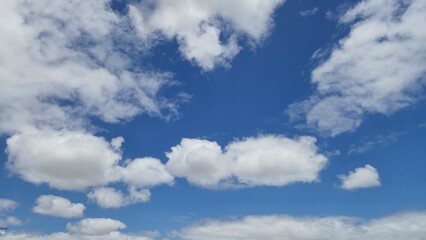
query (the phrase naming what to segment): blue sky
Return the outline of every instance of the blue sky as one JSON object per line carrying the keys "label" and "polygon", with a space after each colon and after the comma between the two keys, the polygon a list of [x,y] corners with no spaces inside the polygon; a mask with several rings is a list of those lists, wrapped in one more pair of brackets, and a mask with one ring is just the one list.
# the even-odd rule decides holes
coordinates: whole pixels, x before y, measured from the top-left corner
{"label": "blue sky", "polygon": [[425,175],[426,107],[424,97],[426,66],[426,31],[418,27],[426,18],[426,5],[423,0],[327,1],[304,0],[126,1],[18,1],[6,0],[0,12],[0,123],[2,163],[0,206],[0,226],[9,227],[4,239],[176,239],[180,240],[241,239],[420,239],[426,235]]}

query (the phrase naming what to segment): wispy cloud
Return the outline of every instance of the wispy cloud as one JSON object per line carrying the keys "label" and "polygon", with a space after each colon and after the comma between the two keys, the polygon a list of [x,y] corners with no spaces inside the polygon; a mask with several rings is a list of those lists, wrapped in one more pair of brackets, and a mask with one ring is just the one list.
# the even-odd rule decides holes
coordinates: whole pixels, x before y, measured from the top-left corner
{"label": "wispy cloud", "polygon": [[349,150],[347,154],[349,155],[354,154],[359,154],[367,152],[377,148],[379,148],[387,146],[397,141],[401,136],[405,134],[405,132],[396,132],[386,135],[378,135],[373,137],[369,139],[365,139],[359,144],[355,144],[351,145]]}
{"label": "wispy cloud", "polygon": [[315,7],[314,8],[303,10],[298,13],[303,17],[307,17],[311,16],[315,14],[319,11],[319,8]]}
{"label": "wispy cloud", "polygon": [[422,93],[425,82],[426,63],[426,29],[412,28],[418,24],[426,21],[426,3],[421,0],[405,2],[394,0],[370,0],[362,1],[345,12],[339,19],[341,24],[352,24],[349,34],[340,40],[331,50],[329,57],[322,62],[312,72],[311,81],[316,87],[316,91],[311,97],[304,101],[290,105],[288,111],[291,118],[296,121],[301,120],[308,126],[328,135],[335,136],[342,133],[353,131],[359,127],[367,115],[377,113],[389,115],[416,102]]}
{"label": "wispy cloud", "polygon": [[426,234],[426,212],[407,212],[370,220],[366,220],[355,218],[342,216],[326,217],[295,217],[283,215],[249,216],[240,219],[218,220],[208,220],[183,229],[175,233],[178,239],[187,240],[215,240],[219,239],[234,240],[245,240],[249,239],[264,240],[276,239],[295,240],[307,240],[330,239],[348,240],[357,239],[385,239],[389,240],[412,239],[421,240]]}

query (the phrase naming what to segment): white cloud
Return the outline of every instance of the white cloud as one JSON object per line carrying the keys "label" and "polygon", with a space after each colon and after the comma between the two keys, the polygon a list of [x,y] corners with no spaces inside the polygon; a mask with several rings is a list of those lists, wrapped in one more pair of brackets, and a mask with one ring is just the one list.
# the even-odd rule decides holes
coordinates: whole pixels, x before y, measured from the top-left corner
{"label": "white cloud", "polygon": [[405,1],[393,0],[368,0],[360,2],[341,16],[340,23],[351,24],[350,34],[339,41],[338,45],[331,50],[331,54],[312,72],[311,81],[316,87],[316,92],[307,100],[289,106],[289,113],[291,118],[296,119],[304,117],[308,126],[315,128],[327,134],[334,136],[344,132],[353,131],[360,126],[366,115],[377,113],[389,115],[416,102],[422,92],[425,83],[426,65],[426,28],[415,28],[418,24],[426,21],[426,3],[422,0]]}
{"label": "white cloud", "polygon": [[117,181],[119,177],[116,165],[121,158],[121,154],[112,148],[111,144],[101,137],[97,137],[83,132],[59,131],[52,131],[46,130],[37,132],[33,134],[18,134],[11,137],[7,140],[7,148],[8,158],[7,167],[13,172],[20,175],[24,180],[37,184],[46,183],[55,188],[70,190],[82,190],[88,187],[104,185],[112,181]]}
{"label": "white cloud", "polygon": [[400,137],[401,136],[405,134],[404,132],[393,132],[393,133],[386,135],[378,135],[371,138],[370,139],[366,138],[362,140],[360,144],[355,144],[351,145],[349,151],[348,150],[348,155],[355,154],[359,154],[367,152],[376,148],[384,147],[389,145],[397,141]]}
{"label": "white cloud", "polygon": [[[174,83],[169,73],[146,71],[139,61],[155,41],[177,39],[182,53],[186,58],[199,64],[205,69],[210,69],[217,65],[227,64],[240,49],[239,42],[244,37],[254,45],[266,37],[272,24],[272,16],[275,9],[283,0],[262,1],[258,0],[208,1],[187,1],[179,3],[172,1],[152,1],[139,3],[129,7],[129,12],[122,15],[114,12],[111,8],[109,0],[41,1],[12,0],[3,2],[0,17],[8,21],[0,21],[0,84],[0,133],[10,136],[7,141],[8,169],[26,181],[37,184],[45,183],[54,188],[68,190],[83,190],[93,187],[104,187],[113,182],[122,181],[128,184],[128,202],[143,202],[149,200],[150,192],[146,188],[161,184],[173,184],[173,178],[159,160],[148,158],[134,159],[122,164],[121,147],[125,139],[118,137],[108,142],[103,138],[94,135],[93,117],[110,124],[130,120],[141,113],[168,118],[178,114],[179,97],[168,99],[159,94],[163,88]],[[148,15],[145,10],[146,6],[151,9]]]}
{"label": "white cloud", "polygon": [[45,234],[26,232],[19,232],[11,231],[2,236],[2,239],[9,240],[37,240],[41,239],[48,240],[124,240],[152,240],[157,238],[158,234],[157,232],[131,233],[122,233],[118,230],[126,229],[126,225],[120,221],[108,218],[87,218],[75,223],[68,223],[67,228],[68,232],[56,232],[49,234]]}
{"label": "white cloud", "polygon": [[6,212],[14,210],[16,207],[17,209],[18,204],[17,202],[9,199],[0,198],[0,218],[0,227],[6,227],[16,225],[21,225],[22,223],[18,218],[11,216],[2,217],[5,213]]}
{"label": "white cloud", "polygon": [[58,217],[67,218],[75,218],[82,217],[85,209],[84,205],[80,203],[73,203],[69,201],[69,200],[65,198],[52,195],[41,195],[36,199],[36,204],[33,208],[33,212],[40,214]]}
{"label": "white cloud", "polygon": [[151,196],[151,191],[150,193],[149,189],[139,189],[133,186],[131,186],[128,188],[129,194],[129,199],[130,203],[147,202],[149,201]]}
{"label": "white cloud", "polygon": [[426,214],[423,212],[414,212],[408,213],[398,214],[377,219],[366,221],[354,218],[338,216],[336,217],[294,217],[282,215],[256,216],[248,216],[241,219],[227,220],[209,220],[186,228],[176,233],[180,240],[215,240],[219,239],[226,240],[268,240],[272,239],[289,240],[322,240],[337,239],[342,240],[369,239],[380,240],[378,239],[395,240],[405,239],[416,240],[422,240],[426,234]]}
{"label": "white cloud", "polygon": [[104,208],[118,208],[126,205],[126,199],[122,192],[113,188],[105,187],[95,189],[88,194],[88,197],[91,201],[95,202],[100,206]]}
{"label": "white cloud", "polygon": [[121,150],[122,145],[124,142],[125,141],[123,137],[116,137],[111,140],[111,145],[114,150],[119,151]]}
{"label": "white cloud", "polygon": [[107,0],[54,1],[54,3],[44,0],[33,2],[19,0],[4,2],[0,14],[6,21],[0,22],[0,69],[2,73],[0,95],[0,133],[25,132],[39,127],[66,128],[81,126],[84,122],[86,117],[95,116],[107,122],[116,122],[129,119],[143,112],[153,115],[163,115],[164,111],[176,112],[173,102],[165,102],[164,98],[158,96],[158,92],[171,81],[169,74],[150,72],[144,72],[133,62],[131,54],[143,54],[137,48],[138,40],[126,26],[127,18],[119,16],[112,11]]}
{"label": "white cloud", "polygon": [[0,226],[3,227],[14,226],[18,226],[22,224],[22,221],[17,218],[12,216],[9,216],[5,218],[0,218]]}
{"label": "white cloud", "polygon": [[226,187],[227,185],[250,186],[282,186],[299,182],[303,182],[307,183],[317,181],[319,173],[326,165],[328,160],[325,156],[317,152],[316,139],[311,137],[301,137],[294,139],[287,138],[282,136],[275,136],[272,135],[253,138],[249,138],[239,141],[235,141],[229,144],[224,150],[215,142],[211,142],[206,140],[192,139],[183,139],[180,144],[172,148],[170,152],[166,153],[168,160],[166,167],[168,171],[177,177],[185,177],[190,183],[204,187]]}
{"label": "white cloud", "polygon": [[182,139],[181,143],[171,148],[171,151],[166,154],[168,161],[166,165],[167,170],[176,177],[185,177],[191,183],[202,186],[212,186],[216,185],[222,180],[230,177],[230,166],[228,166],[228,162],[222,157],[222,149],[217,143],[206,140],[194,139]]}
{"label": "white cloud", "polygon": [[[7,139],[7,146],[8,160],[7,165],[8,169],[22,177],[26,181],[37,184],[47,183],[50,187],[68,190],[85,190],[90,187],[99,187],[88,194],[89,199],[106,208],[116,208],[136,203],[149,201],[151,194],[147,188],[163,184],[173,184],[174,178],[165,168],[160,160],[152,158],[140,158],[132,160],[127,160],[124,164],[120,163],[121,157],[121,143],[125,140],[120,137],[113,139],[110,144],[104,138],[77,131],[57,131],[46,130],[27,134],[17,134]],[[101,187],[117,181],[122,181],[128,185],[128,196],[124,196],[120,191],[105,187]]]}
{"label": "white cloud", "polygon": [[132,204],[142,202],[149,202],[151,194],[148,189],[137,190],[136,188],[132,187],[129,188],[129,195],[125,196],[121,191],[113,188],[105,187],[95,189],[88,194],[88,198],[92,201],[96,203],[103,208],[118,208]]}
{"label": "white cloud", "polygon": [[352,190],[361,188],[365,188],[376,187],[381,185],[378,172],[375,168],[369,165],[365,165],[364,167],[357,168],[353,171],[352,171],[347,175],[340,175],[338,176],[339,178],[342,182],[341,187],[344,189],[348,190]]}
{"label": "white cloud", "polygon": [[0,198],[0,214],[5,211],[7,211],[14,210],[18,205],[19,204],[15,201],[8,199]]}
{"label": "white cloud", "polygon": [[303,17],[307,17],[311,16],[315,14],[319,11],[319,8],[315,7],[314,8],[303,10],[298,13]]}
{"label": "white cloud", "polygon": [[70,240],[154,240],[155,238],[154,236],[143,234],[128,234],[117,232],[113,232],[103,235],[96,236],[90,235],[73,234],[69,233],[57,232],[59,233],[53,233],[48,235],[44,235],[35,233],[8,233],[4,236],[1,237],[5,240],[41,240],[39,239],[48,240],[65,240],[63,239]]}
{"label": "white cloud", "polygon": [[51,2],[44,0],[34,2],[22,0],[12,1],[7,0],[1,5],[0,16],[6,21],[0,21],[0,84],[0,133],[11,136],[7,139],[8,169],[25,180],[37,184],[46,183],[55,188],[70,190],[82,190],[88,187],[101,186],[121,179],[118,170],[121,157],[121,145],[125,139],[120,137],[113,139],[109,144],[105,139],[93,135],[92,116],[105,122],[114,123],[129,120],[141,113],[167,118],[177,114],[176,106],[178,99],[168,100],[157,93],[172,82],[168,73],[144,71],[134,59],[140,59],[145,51],[140,45],[140,39],[132,32],[128,17],[116,14],[111,8],[109,0],[84,0]]}
{"label": "white cloud", "polygon": [[246,38],[253,43],[259,43],[268,34],[272,24],[272,16],[275,9],[285,0],[271,0],[267,1],[257,0],[225,0],[203,1],[192,0],[186,1],[160,0],[158,1],[144,1],[129,8],[130,16],[135,27],[138,31],[139,37],[147,41],[155,42],[156,40],[164,38],[169,39],[177,39],[181,53],[187,59],[194,62],[205,70],[210,70],[219,65],[227,65],[239,51],[241,47],[238,42],[239,38]]}
{"label": "white cloud", "polygon": [[76,223],[67,223],[67,230],[72,233],[76,234],[87,235],[92,235],[96,236],[109,234],[114,231],[121,230],[126,228],[125,224],[117,220],[106,218],[87,218],[83,219]]}
{"label": "white cloud", "polygon": [[129,161],[127,161],[121,171],[121,174],[124,182],[128,183],[129,185],[136,186],[141,188],[154,186],[162,184],[173,184],[174,179],[166,169],[160,160],[153,158],[139,158]]}

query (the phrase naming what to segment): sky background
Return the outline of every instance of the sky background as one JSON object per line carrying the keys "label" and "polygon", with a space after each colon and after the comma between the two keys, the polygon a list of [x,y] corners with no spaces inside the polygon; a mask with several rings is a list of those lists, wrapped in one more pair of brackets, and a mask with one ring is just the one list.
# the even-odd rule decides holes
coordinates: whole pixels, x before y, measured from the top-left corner
{"label": "sky background", "polygon": [[[361,1],[314,0],[228,1],[86,1],[57,2],[46,8],[47,1],[34,2],[6,0],[0,12],[0,89],[0,144],[2,165],[0,179],[0,225],[10,227],[5,239],[226,239],[347,239],[349,235],[357,239],[423,239],[426,223],[426,161],[426,108],[423,91],[426,71],[426,31],[420,28],[426,17],[426,4],[423,0]],[[102,199],[117,199],[113,204],[102,203]],[[97,96],[96,88],[105,91]],[[144,196],[138,198],[131,189]],[[98,189],[110,190],[101,194]],[[39,202],[44,195],[46,202]]]}

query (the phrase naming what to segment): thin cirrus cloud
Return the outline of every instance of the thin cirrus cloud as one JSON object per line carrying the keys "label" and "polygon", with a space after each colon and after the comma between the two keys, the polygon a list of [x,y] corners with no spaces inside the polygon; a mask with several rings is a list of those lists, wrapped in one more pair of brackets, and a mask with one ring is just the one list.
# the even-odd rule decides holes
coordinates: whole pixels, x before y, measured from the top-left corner
{"label": "thin cirrus cloud", "polygon": [[33,212],[44,215],[66,218],[78,218],[83,216],[86,208],[83,204],[79,203],[73,203],[67,199],[62,197],[51,195],[42,195],[37,198],[35,206],[33,208]]}
{"label": "thin cirrus cloud", "polygon": [[224,150],[215,142],[197,139],[183,139],[180,144],[173,147],[170,152],[166,153],[168,160],[166,167],[168,171],[177,177],[184,177],[191,183],[198,186],[210,188],[235,187],[272,186],[283,186],[297,182],[308,183],[319,181],[319,172],[324,169],[328,161],[326,157],[318,152],[315,138],[303,136],[293,139],[282,136],[269,135],[265,136],[254,137],[232,142],[227,145]]}
{"label": "thin cirrus cloud", "polygon": [[342,216],[330,217],[295,217],[283,215],[249,216],[240,219],[226,220],[210,220],[188,227],[176,232],[175,235],[182,240],[214,240],[218,239],[229,240],[267,240],[271,239],[290,240],[308,240],[337,239],[342,240],[365,239],[375,239],[397,240],[404,239],[419,240],[423,239],[426,234],[426,213],[422,212],[407,212],[393,215],[367,221],[355,218]]}
{"label": "thin cirrus cloud", "polygon": [[341,188],[347,190],[354,190],[362,188],[368,188],[381,186],[380,178],[377,169],[368,164],[363,167],[357,168],[353,171],[350,172],[346,175],[340,175],[338,176],[341,181]]}
{"label": "thin cirrus cloud", "polygon": [[299,12],[300,16],[304,17],[308,17],[316,14],[319,10],[319,8],[315,7],[314,8],[303,10]]}
{"label": "thin cirrus cloud", "polygon": [[407,1],[389,0],[369,0],[360,2],[343,14],[338,21],[343,24],[351,24],[350,32],[332,49],[330,55],[313,70],[311,76],[311,81],[316,87],[315,93],[306,100],[289,106],[288,113],[292,119],[305,119],[306,125],[329,135],[333,136],[352,131],[359,127],[367,115],[378,113],[388,115],[414,104],[419,98],[425,83],[426,65],[426,32],[425,28],[412,28],[420,23],[426,21],[426,2],[421,0]]}

